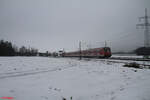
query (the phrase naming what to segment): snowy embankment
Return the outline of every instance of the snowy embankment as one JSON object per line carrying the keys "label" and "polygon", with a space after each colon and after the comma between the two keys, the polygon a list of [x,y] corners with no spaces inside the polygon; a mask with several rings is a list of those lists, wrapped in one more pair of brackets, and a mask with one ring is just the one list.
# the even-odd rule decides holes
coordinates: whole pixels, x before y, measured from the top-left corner
{"label": "snowy embankment", "polygon": [[135,54],[114,54],[110,57],[112,57],[116,58],[114,57],[119,58],[119,57],[122,58],[143,58],[143,56],[139,56]]}
{"label": "snowy embankment", "polygon": [[62,58],[55,58],[33,57],[0,57],[0,97],[14,97],[14,100],[62,100],[62,98],[66,98],[68,100],[75,100],[150,100],[150,69],[138,69],[123,67],[122,68],[123,64],[119,63],[115,63],[107,62],[107,60],[103,61],[96,61],[92,60],[90,61],[82,60],[80,61],[76,59]]}

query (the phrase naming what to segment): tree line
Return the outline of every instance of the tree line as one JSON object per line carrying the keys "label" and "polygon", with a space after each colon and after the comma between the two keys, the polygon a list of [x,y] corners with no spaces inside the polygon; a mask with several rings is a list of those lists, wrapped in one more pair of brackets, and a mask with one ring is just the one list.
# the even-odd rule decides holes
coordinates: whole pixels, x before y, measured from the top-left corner
{"label": "tree line", "polygon": [[38,49],[32,48],[28,48],[24,46],[23,46],[19,48],[17,46],[13,45],[12,44],[12,43],[8,41],[0,40],[0,56],[36,56],[38,53]]}

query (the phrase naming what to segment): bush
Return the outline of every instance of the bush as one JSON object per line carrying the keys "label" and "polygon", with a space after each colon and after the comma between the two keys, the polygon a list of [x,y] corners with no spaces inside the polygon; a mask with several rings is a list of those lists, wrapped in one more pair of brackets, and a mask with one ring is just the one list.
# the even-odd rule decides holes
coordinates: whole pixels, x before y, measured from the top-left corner
{"label": "bush", "polygon": [[127,63],[123,66],[125,67],[129,67],[136,68],[140,68],[141,70],[141,67],[138,63],[134,62],[130,63]]}

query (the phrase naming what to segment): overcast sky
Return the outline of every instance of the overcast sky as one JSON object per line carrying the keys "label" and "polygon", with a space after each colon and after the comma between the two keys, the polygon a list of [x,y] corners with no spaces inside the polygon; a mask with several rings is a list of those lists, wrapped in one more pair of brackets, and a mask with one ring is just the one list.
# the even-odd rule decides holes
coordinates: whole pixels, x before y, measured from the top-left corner
{"label": "overcast sky", "polygon": [[66,51],[77,50],[79,41],[82,41],[82,46],[86,48],[88,44],[92,46],[89,47],[100,46],[104,46],[104,41],[107,41],[108,46],[112,47],[112,50],[116,51],[125,50],[130,50],[136,47],[143,45],[144,39],[143,29],[136,29],[136,24],[140,23],[137,17],[144,16],[144,11],[146,7],[150,16],[150,0],[0,0],[0,39],[2,39],[10,41],[18,46],[24,45],[28,47],[29,46],[37,48],[41,51],[57,51],[64,48]]}

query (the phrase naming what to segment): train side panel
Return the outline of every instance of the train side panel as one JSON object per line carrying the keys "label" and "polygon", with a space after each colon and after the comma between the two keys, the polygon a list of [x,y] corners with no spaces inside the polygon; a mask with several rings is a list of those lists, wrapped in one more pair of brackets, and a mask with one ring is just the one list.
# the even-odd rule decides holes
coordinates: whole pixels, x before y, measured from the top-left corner
{"label": "train side panel", "polygon": [[82,50],[81,52],[79,51],[73,52],[63,53],[62,56],[67,57],[80,57],[78,56],[87,57],[96,57],[103,58],[107,58],[111,57],[111,51],[109,47],[105,47],[103,48],[97,48],[86,50]]}

